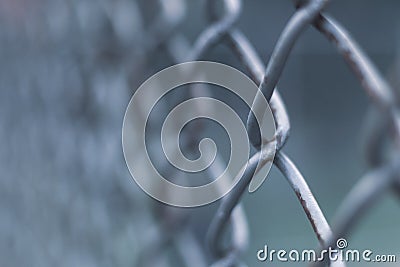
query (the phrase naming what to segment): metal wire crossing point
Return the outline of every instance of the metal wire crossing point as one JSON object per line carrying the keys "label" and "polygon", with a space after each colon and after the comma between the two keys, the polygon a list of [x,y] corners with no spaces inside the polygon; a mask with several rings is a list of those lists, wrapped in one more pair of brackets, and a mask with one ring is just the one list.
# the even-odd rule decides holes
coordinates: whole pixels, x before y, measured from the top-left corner
{"label": "metal wire crossing point", "polygon": [[[277,154],[272,157],[275,146],[266,146],[264,150],[260,150],[261,144],[270,142],[260,135],[259,127],[252,112],[248,114],[247,129],[250,142],[257,150],[249,160],[243,174],[233,190],[220,200],[219,207],[209,226],[205,246],[197,240],[187,227],[180,226],[189,224],[188,218],[169,206],[157,207],[156,212],[162,221],[166,234],[152,240],[151,248],[165,248],[172,242],[176,243],[183,263],[187,266],[245,266],[241,259],[241,255],[246,249],[248,242],[248,227],[241,200],[247,189],[254,191],[258,185],[251,185],[254,174],[259,171],[258,164],[264,165],[271,161],[284,176],[297,197],[311,225],[320,244],[319,249],[335,248],[337,239],[348,237],[366,212],[386,193],[393,192],[400,195],[400,178],[398,174],[400,166],[400,118],[394,90],[382,76],[372,62],[342,25],[323,12],[329,1],[325,0],[293,1],[296,9],[279,36],[270,58],[265,66],[246,35],[236,28],[235,24],[239,19],[243,3],[239,0],[208,1],[207,12],[209,16],[210,24],[198,37],[192,47],[178,28],[183,19],[185,11],[185,4],[184,0],[164,1],[160,0],[160,17],[148,33],[150,42],[146,47],[150,50],[155,47],[165,47],[173,63],[205,59],[207,54],[214,46],[224,45],[246,68],[249,76],[258,86],[264,97],[269,101],[276,125],[275,141]],[[292,50],[298,39],[309,26],[315,27],[333,46],[344,59],[360,82],[370,100],[371,106],[379,112],[375,117],[376,125],[371,127],[366,149],[369,168],[343,201],[336,214],[335,218],[330,226],[300,170],[284,151],[290,128],[289,117],[282,99],[276,86],[280,79]],[[225,167],[220,155],[217,155],[214,163],[206,172],[211,177],[216,177]],[[203,129],[200,123],[194,132],[186,132],[187,136],[182,137],[185,141],[184,146],[191,147]],[[152,253],[141,253],[137,266],[144,266],[151,261]],[[326,260],[313,263],[313,267],[326,265],[335,266],[346,266],[344,261],[329,262]],[[252,105],[255,110],[259,110],[261,94],[256,96]],[[187,92],[189,97],[196,97],[196,89],[192,85]],[[164,170],[173,176],[181,176],[166,166]],[[185,249],[190,249],[196,260],[185,255]],[[217,4],[223,3],[223,14],[218,14]],[[208,85],[198,85],[210,94]],[[199,111],[205,107],[198,106]],[[385,142],[390,144],[384,147]],[[391,150],[389,154],[387,147]]]}

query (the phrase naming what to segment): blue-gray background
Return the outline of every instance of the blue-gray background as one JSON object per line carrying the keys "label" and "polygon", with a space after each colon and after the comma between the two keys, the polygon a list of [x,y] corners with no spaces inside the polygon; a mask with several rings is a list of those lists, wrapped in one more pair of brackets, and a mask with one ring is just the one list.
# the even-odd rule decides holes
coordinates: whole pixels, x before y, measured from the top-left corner
{"label": "blue-gray background", "polygon": [[[151,211],[156,202],[145,195],[130,178],[122,156],[121,133],[123,114],[130,97],[139,84],[157,71],[172,64],[161,48],[147,54],[141,44],[146,35],[146,28],[158,13],[159,7],[155,1],[28,0],[0,0],[0,7],[0,242],[0,266],[134,266],[150,236],[157,235],[158,220]],[[368,107],[368,101],[358,81],[330,43],[316,31],[310,27],[297,43],[278,85],[290,115],[292,128],[290,140],[284,150],[289,154],[305,176],[329,221],[346,194],[366,170],[363,147],[364,124]],[[263,186],[254,194],[246,194],[243,200],[250,228],[250,246],[243,258],[249,266],[268,266],[256,261],[256,251],[266,244],[273,248],[298,249],[317,247],[317,241],[303,211],[284,178],[274,168]],[[400,3],[396,1],[342,1],[332,1],[327,11],[344,24],[392,84],[398,89],[400,32]],[[351,248],[370,249],[377,253],[400,255],[400,207],[395,195],[387,195],[367,215],[348,240]],[[294,9],[291,1],[259,1],[245,1],[238,25],[266,62],[281,31]],[[188,1],[185,22],[177,29],[192,42],[207,25],[204,1]],[[190,210],[192,229],[201,240],[217,206],[213,205]],[[218,46],[201,58],[226,63],[243,69],[225,46]],[[154,256],[161,255],[164,251],[154,251]]]}

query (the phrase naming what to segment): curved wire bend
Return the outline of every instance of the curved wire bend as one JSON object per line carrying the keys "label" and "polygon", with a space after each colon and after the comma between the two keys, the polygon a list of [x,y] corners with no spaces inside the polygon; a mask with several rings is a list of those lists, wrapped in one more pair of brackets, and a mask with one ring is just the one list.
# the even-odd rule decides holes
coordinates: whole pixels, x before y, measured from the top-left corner
{"label": "curved wire bend", "polygon": [[[290,53],[300,35],[312,21],[316,19],[319,14],[327,4],[329,0],[314,0],[299,8],[287,23],[276,44],[269,61],[259,88],[261,92],[268,101],[270,100],[277,84]],[[252,144],[256,149],[260,149],[261,145],[261,139],[257,130],[258,126],[255,114],[249,112],[247,123],[247,128],[249,133],[249,137]],[[252,110],[260,110],[261,116],[266,112],[261,107],[263,97],[259,94],[257,94],[254,100]]]}

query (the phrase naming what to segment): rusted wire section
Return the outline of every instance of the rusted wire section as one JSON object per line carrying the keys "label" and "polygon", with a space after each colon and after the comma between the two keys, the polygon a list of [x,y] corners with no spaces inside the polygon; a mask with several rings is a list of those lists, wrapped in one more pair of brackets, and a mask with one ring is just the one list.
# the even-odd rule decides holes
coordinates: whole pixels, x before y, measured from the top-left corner
{"label": "rusted wire section", "polygon": [[[336,240],[328,223],[314,196],[313,195],[304,178],[293,162],[280,150],[276,155],[274,159],[274,163],[281,172],[285,177],[294,191],[301,204],[306,215],[311,224],[314,231],[322,247],[326,247],[332,240]],[[345,266],[347,265],[343,262],[339,260],[335,262],[331,262],[330,266],[334,267]]]}
{"label": "rusted wire section", "polygon": [[332,237],[332,232],[319,206],[312,193],[300,172],[291,160],[282,152],[278,152],[275,157],[274,162],[277,167],[287,179],[289,183],[293,189],[301,204],[308,218],[312,225],[313,229],[316,234],[318,239],[322,245],[326,245],[328,240]]}

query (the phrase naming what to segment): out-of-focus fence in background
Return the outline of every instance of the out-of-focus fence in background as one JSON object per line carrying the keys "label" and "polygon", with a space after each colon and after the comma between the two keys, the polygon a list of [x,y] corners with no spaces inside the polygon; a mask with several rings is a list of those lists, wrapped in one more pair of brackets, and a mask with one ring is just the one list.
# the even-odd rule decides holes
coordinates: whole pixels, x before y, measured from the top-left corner
{"label": "out-of-focus fence in background", "polygon": [[[385,25],[394,26],[397,2],[389,2],[391,8],[361,1],[348,2],[349,10],[357,10],[358,5],[365,5],[365,12],[380,21],[361,21],[362,15],[349,16],[355,28],[361,22],[360,45],[368,45],[381,67],[390,68],[390,85],[362,50],[342,25],[323,13],[328,1],[295,1],[296,10],[291,9],[292,2],[273,1],[269,2],[209,1],[192,3],[181,0],[162,1],[44,1],[17,1],[3,0],[0,4],[0,87],[0,137],[2,141],[0,193],[0,266],[204,266],[213,264],[217,266],[256,265],[256,248],[265,245],[254,239],[258,232],[265,243],[274,234],[264,229],[279,224],[281,233],[275,239],[289,240],[300,247],[319,246],[309,234],[297,235],[313,228],[321,247],[333,245],[339,237],[349,237],[380,197],[390,192],[399,193],[399,166],[400,123],[397,104],[398,64],[394,56],[396,42],[395,27],[389,30]],[[257,160],[268,160],[268,151],[255,151],[251,163],[236,188],[222,200],[206,207],[187,209],[169,207],[149,199],[131,180],[123,159],[120,136],[124,111],[135,88],[156,71],[176,63],[197,59],[218,61],[236,66],[250,76],[270,101],[277,125],[276,139],[278,150],[274,163],[296,194],[291,194],[281,185],[268,180],[263,186],[276,189],[256,191],[253,201],[241,203],[241,198],[250,182]],[[389,223],[380,225],[394,241],[377,242],[376,246],[388,249],[387,253],[398,253],[396,225],[400,220],[391,202],[385,205]],[[290,150],[297,163],[318,178],[309,180],[323,210],[328,209],[327,214],[336,214],[332,220],[333,233],[300,171],[283,150]],[[189,154],[197,148],[199,138],[214,129],[202,124],[186,131],[185,150]],[[162,102],[161,114],[190,95],[182,90]],[[362,166],[360,156],[352,148],[361,135],[358,129],[363,129],[367,166]],[[225,155],[223,151],[216,163],[202,175],[204,179],[223,170]],[[293,132],[299,131],[299,135],[284,149],[290,127],[288,113],[292,113]],[[260,139],[249,119],[250,139],[256,148]],[[328,50],[330,44],[349,65],[348,69]],[[185,180],[185,176],[167,167],[164,172],[179,180]],[[307,216],[299,215],[300,206],[289,206],[296,195]],[[333,4],[332,10],[339,14],[346,4]],[[150,123],[160,124],[165,116],[152,116]],[[354,92],[357,86],[364,88],[369,98]],[[203,93],[224,98],[220,94],[206,88]],[[316,32],[306,31],[313,26],[324,36],[318,40]],[[239,109],[240,117],[246,121],[248,110]],[[150,133],[150,140],[159,140],[159,132]],[[360,128],[366,113],[368,127]],[[224,136],[217,133],[216,139],[223,142]],[[347,178],[363,174],[361,180]],[[278,81],[282,91],[280,96],[276,88]],[[288,230],[292,226],[298,230],[297,234]],[[285,221],[295,221],[296,228]],[[307,218],[312,227],[304,225]],[[373,239],[362,239],[364,244]],[[353,75],[361,82],[357,85]],[[320,75],[329,72],[331,77]],[[291,51],[298,42],[297,50]]]}

